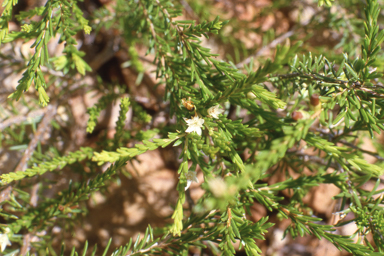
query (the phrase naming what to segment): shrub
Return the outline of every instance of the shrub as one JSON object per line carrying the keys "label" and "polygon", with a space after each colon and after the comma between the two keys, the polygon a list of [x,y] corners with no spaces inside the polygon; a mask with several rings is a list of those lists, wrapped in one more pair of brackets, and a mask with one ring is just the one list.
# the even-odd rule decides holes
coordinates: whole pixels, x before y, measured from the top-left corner
{"label": "shrub", "polygon": [[[105,196],[134,174],[126,170],[126,163],[136,163],[145,152],[160,149],[171,152],[171,161],[177,168],[177,200],[171,202],[174,209],[166,225],[154,229],[149,225],[145,232],[127,243],[113,243],[108,237],[101,245],[105,255],[108,251],[115,255],[188,255],[188,251],[209,251],[213,255],[234,255],[238,250],[250,255],[271,254],[272,249],[262,250],[260,245],[275,224],[288,220],[283,236],[324,238],[341,250],[357,255],[380,255],[384,251],[383,166],[384,149],[379,140],[384,121],[383,55],[380,51],[384,33],[379,26],[380,7],[376,0],[341,2],[320,1],[316,3],[301,1],[294,2],[272,1],[261,7],[252,1],[244,3],[244,7],[259,11],[257,15],[246,16],[250,10],[241,12],[242,5],[231,2],[149,0],[88,2],[63,0],[49,0],[43,5],[23,7],[17,0],[5,0],[0,21],[1,65],[3,95],[10,95],[2,100],[1,115],[2,167],[1,178],[1,251],[6,254],[36,255],[88,253],[88,242],[83,247],[70,241],[67,236],[86,219],[92,198],[97,190]],[[336,188],[337,194],[324,199],[336,203],[332,211],[337,221],[320,212],[308,198],[317,186]],[[120,106],[112,127],[100,118],[107,118],[113,104]],[[341,227],[351,223],[356,225],[356,232],[346,235],[339,232]],[[190,190],[197,187],[199,183],[202,192],[198,198],[192,198]],[[90,102],[87,125],[81,111]],[[266,214],[254,216],[255,208],[266,209]],[[266,22],[279,17],[271,28]],[[370,150],[363,147],[362,143],[372,143]],[[281,17],[281,13],[289,13],[290,17]],[[17,88],[10,81],[17,79]],[[57,249],[64,240],[61,252]]]}

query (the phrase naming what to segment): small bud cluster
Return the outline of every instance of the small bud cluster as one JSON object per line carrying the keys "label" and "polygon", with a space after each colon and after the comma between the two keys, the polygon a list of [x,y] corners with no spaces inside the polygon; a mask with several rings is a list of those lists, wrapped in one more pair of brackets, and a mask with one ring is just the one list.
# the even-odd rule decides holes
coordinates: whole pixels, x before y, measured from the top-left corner
{"label": "small bud cluster", "polygon": [[212,136],[212,138],[214,142],[215,146],[219,147],[220,151],[220,153],[224,153],[230,151],[231,151],[230,144],[230,142],[221,134],[223,133],[215,132],[214,133]]}

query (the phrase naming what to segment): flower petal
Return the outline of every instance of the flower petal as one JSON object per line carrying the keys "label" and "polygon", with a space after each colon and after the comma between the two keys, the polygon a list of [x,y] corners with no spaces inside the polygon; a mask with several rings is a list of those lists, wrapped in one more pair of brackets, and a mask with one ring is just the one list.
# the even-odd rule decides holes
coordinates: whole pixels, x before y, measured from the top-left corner
{"label": "flower petal", "polygon": [[185,188],[185,191],[189,188],[192,182],[192,180],[187,180],[187,184]]}
{"label": "flower petal", "polygon": [[216,105],[208,109],[208,114],[213,118],[218,119],[219,117],[218,115],[223,113],[224,111],[225,110],[221,109],[221,105]]}
{"label": "flower petal", "polygon": [[0,242],[1,252],[3,252],[8,244],[9,247],[11,244],[10,240],[9,239],[7,234],[0,234]]}
{"label": "flower petal", "polygon": [[185,132],[187,133],[191,133],[191,132],[195,131],[195,127],[191,126],[189,126]]}
{"label": "flower petal", "polygon": [[196,126],[195,131],[200,137],[202,134],[202,132],[201,128],[197,127]]}

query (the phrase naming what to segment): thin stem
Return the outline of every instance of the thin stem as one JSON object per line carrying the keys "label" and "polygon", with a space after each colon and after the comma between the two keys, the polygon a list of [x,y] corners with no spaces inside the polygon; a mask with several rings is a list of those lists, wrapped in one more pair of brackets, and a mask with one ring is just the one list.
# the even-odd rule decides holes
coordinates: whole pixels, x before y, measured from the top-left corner
{"label": "thin stem", "polygon": [[384,161],[384,157],[382,157],[376,153],[371,151],[365,150],[349,142],[342,140],[337,141],[345,145],[358,150],[362,152],[370,155],[376,158],[381,161]]}
{"label": "thin stem", "polygon": [[25,171],[27,167],[27,163],[29,159],[32,155],[36,146],[41,141],[46,130],[47,130],[50,123],[54,117],[57,111],[57,104],[53,105],[48,105],[44,117],[39,125],[37,130],[24,153],[24,154],[19,163],[15,169],[15,171]]}
{"label": "thin stem", "polygon": [[260,50],[246,58],[246,59],[237,64],[236,65],[237,68],[240,68],[250,63],[252,59],[258,57],[262,55],[269,50],[269,49],[274,48],[279,44],[283,42],[286,39],[294,35],[296,30],[294,27],[293,29],[285,33],[260,49]]}

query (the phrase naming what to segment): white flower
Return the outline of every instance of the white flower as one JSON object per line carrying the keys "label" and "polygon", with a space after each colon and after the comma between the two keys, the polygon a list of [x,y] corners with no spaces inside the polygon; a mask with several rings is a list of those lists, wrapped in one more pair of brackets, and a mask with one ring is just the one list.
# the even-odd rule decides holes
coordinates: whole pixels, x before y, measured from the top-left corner
{"label": "white flower", "polygon": [[187,180],[187,184],[185,188],[185,191],[189,188],[192,182],[196,182],[197,183],[199,182],[197,177],[196,176],[196,172],[194,171],[189,171],[186,175]]}
{"label": "white flower", "polygon": [[11,244],[11,243],[8,237],[7,232],[3,234],[0,234],[0,242],[1,252],[3,252],[8,244],[9,247]]}
{"label": "white flower", "polygon": [[188,133],[195,132],[199,135],[201,136],[202,132],[201,126],[202,127],[203,127],[204,119],[200,118],[197,115],[192,118],[193,119],[188,119],[184,118],[188,126],[187,130],[184,132]]}
{"label": "white flower", "polygon": [[215,178],[208,180],[208,184],[209,188],[213,194],[214,196],[218,198],[223,196],[228,192],[228,188],[225,182],[222,178]]}
{"label": "white flower", "polygon": [[216,105],[208,109],[208,114],[212,117],[216,119],[220,118],[218,116],[218,115],[223,113],[225,111],[219,107],[221,107],[220,105]]}

